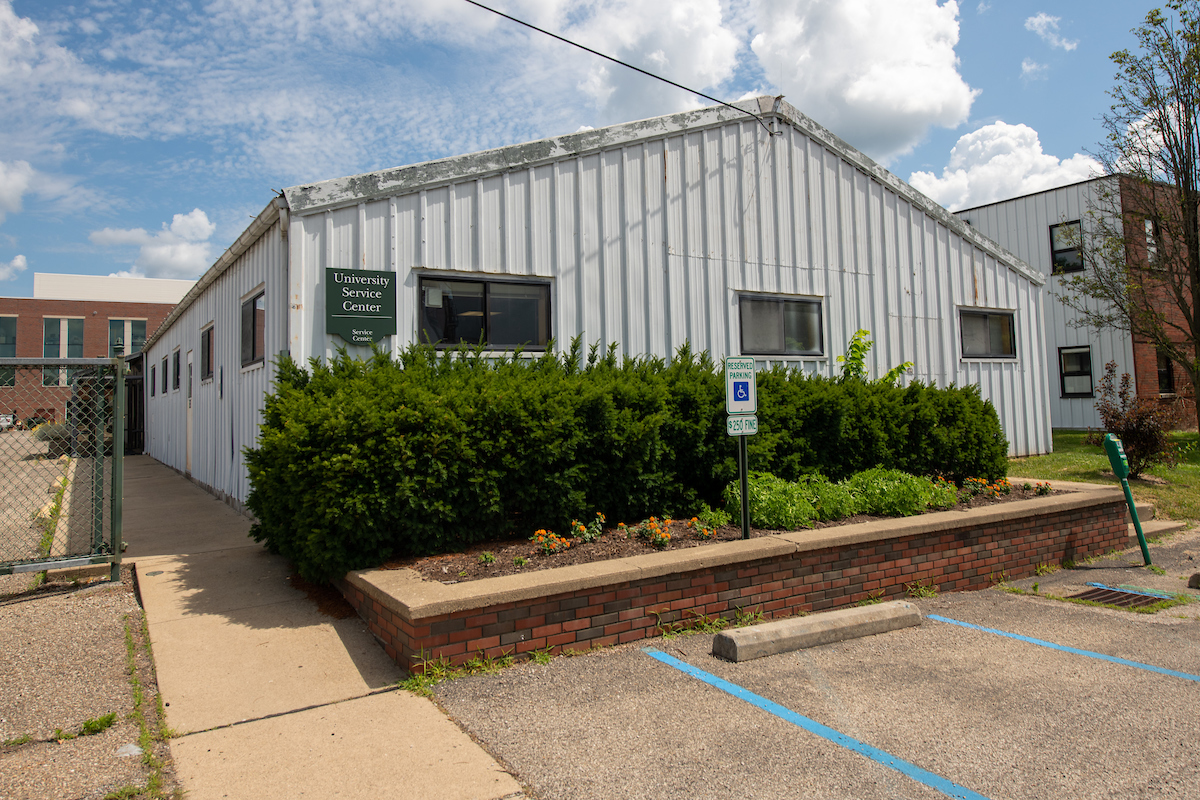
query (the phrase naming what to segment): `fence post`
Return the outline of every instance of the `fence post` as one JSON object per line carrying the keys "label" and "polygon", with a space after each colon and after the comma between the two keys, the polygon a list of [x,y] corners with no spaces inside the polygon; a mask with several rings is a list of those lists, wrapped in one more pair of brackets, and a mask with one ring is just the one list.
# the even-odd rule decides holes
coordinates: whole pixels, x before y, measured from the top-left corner
{"label": "fence post", "polygon": [[104,506],[104,472],[106,417],[106,395],[102,370],[96,369],[97,375],[93,382],[90,414],[91,414],[90,448],[92,457],[91,492],[91,509],[92,513],[91,528],[91,549],[93,553],[101,553],[104,545],[103,528]]}
{"label": "fence post", "polygon": [[112,581],[119,581],[122,558],[123,466],[126,403],[123,349],[118,343],[114,364],[116,372],[114,398],[113,449],[111,530],[112,563],[110,577]]}

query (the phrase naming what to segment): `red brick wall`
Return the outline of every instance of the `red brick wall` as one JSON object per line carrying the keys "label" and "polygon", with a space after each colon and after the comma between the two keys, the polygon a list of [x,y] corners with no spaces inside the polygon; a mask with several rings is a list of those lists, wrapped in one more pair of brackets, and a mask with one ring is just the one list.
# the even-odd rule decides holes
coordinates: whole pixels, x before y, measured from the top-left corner
{"label": "red brick wall", "polygon": [[[147,335],[153,333],[162,323],[173,307],[169,304],[150,303],[55,300],[24,298],[0,298],[0,316],[17,316],[17,358],[43,358],[44,321],[45,317],[80,318],[84,320],[83,358],[108,357],[109,318],[147,319]],[[0,387],[0,413],[16,413],[21,420],[35,415],[50,416],[46,411],[53,411],[55,419],[62,420],[65,402],[70,395],[69,387],[43,387],[37,370],[18,370],[15,387]]]}
{"label": "red brick wall", "polygon": [[703,615],[733,616],[738,609],[760,610],[768,617],[826,610],[855,603],[880,589],[887,600],[906,596],[905,583],[931,580],[942,592],[981,589],[995,584],[1003,574],[1012,579],[1032,575],[1039,564],[1074,560],[1128,546],[1129,539],[1124,502],[1113,500],[1096,505],[959,529],[805,552],[514,602],[492,605],[413,620],[346,581],[338,586],[365,621],[391,658],[407,670],[420,664],[420,659],[446,658],[456,665],[479,653],[494,657],[547,648],[557,651],[618,644],[656,636],[659,626]]}

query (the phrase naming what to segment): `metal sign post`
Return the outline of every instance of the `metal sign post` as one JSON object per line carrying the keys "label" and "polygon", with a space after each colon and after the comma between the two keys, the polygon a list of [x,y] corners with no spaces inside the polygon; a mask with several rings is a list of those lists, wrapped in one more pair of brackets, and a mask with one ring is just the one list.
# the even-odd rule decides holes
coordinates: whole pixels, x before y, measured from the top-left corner
{"label": "metal sign post", "polygon": [[758,433],[755,361],[753,357],[726,357],[725,364],[727,422],[727,435],[738,437],[738,457],[743,539],[749,539],[750,522],[748,490],[748,458],[746,436]]}
{"label": "metal sign post", "polygon": [[1104,446],[1115,476],[1120,480],[1135,529],[1146,567],[1152,564],[1146,540],[1141,526],[1136,507],[1127,479],[1130,470],[1121,440],[1113,434],[1109,433],[1104,437]]}

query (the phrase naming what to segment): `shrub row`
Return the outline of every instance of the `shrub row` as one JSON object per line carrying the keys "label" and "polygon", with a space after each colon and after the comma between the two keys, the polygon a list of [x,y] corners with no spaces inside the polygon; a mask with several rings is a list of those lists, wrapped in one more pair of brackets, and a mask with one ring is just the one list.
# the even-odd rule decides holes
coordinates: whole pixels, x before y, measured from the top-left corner
{"label": "shrub row", "polygon": [[[593,348],[585,359],[578,341],[562,354],[496,359],[477,351],[439,351],[417,344],[393,360],[380,352],[364,362],[340,355],[328,363],[310,362],[307,371],[284,357],[279,363],[274,391],[267,399],[258,448],[246,451],[252,489],[247,504],[258,520],[251,535],[291,560],[307,579],[327,579],[395,557],[459,549],[477,542],[557,528],[601,510],[612,519],[637,519],[653,514],[694,512],[702,503],[719,504],[724,486],[736,477],[735,442],[725,434],[724,379],[707,355],[682,348],[673,359],[621,359]],[[776,368],[759,374],[760,434],[750,439],[750,465],[790,480],[817,472],[836,480],[870,467],[881,466],[923,474],[1003,476],[1007,446],[994,411],[973,388],[894,387],[855,380],[817,378]]]}

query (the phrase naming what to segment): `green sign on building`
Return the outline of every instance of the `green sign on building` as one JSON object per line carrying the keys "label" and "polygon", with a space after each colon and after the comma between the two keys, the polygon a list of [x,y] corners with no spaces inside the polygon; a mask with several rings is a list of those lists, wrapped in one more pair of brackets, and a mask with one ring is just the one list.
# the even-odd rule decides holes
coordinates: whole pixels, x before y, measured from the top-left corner
{"label": "green sign on building", "polygon": [[349,344],[368,345],[396,332],[396,273],[383,271],[339,269],[327,268],[326,273],[326,333],[338,335]]}

